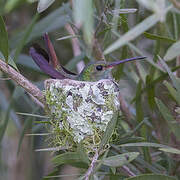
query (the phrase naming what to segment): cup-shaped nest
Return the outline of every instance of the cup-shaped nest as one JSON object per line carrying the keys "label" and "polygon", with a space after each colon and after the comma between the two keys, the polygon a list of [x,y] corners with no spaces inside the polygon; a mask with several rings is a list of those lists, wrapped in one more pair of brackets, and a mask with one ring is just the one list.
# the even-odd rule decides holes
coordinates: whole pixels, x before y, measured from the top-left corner
{"label": "cup-shaped nest", "polygon": [[119,110],[119,106],[120,106],[118,98],[119,94],[119,89],[116,83],[111,80],[101,80],[96,82],[92,82],[78,81],[68,79],[60,80],[49,79],[45,81],[45,90],[46,99],[48,110],[48,114],[50,117],[51,127],[51,131],[54,135],[52,140],[56,146],[65,146],[71,147],[77,143],[82,142],[87,147],[92,148],[97,147],[100,142],[109,122],[111,121],[113,117]]}

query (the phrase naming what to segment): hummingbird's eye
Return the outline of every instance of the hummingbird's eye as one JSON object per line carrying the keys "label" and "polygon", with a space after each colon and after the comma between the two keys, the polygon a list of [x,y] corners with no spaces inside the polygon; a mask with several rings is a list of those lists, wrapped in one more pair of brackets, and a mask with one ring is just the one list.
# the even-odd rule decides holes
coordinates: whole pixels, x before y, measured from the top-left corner
{"label": "hummingbird's eye", "polygon": [[103,66],[101,65],[97,65],[96,68],[97,71],[99,71],[103,70]]}

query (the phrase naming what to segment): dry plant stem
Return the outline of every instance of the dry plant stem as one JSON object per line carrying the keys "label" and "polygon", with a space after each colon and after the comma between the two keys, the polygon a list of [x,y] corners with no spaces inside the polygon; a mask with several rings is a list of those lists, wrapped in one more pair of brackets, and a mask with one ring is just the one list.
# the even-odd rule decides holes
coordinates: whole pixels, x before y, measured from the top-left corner
{"label": "dry plant stem", "polygon": [[89,180],[90,177],[94,170],[96,162],[97,162],[99,155],[99,151],[97,148],[94,156],[95,157],[93,157],[90,165],[85,175],[85,180]]}
{"label": "dry plant stem", "polygon": [[23,88],[25,89],[25,91],[32,95],[32,96],[38,100],[43,104],[45,105],[45,100],[43,94],[40,89],[39,89],[34,85],[18,72],[12,68],[12,67],[7,64],[2,60],[0,58],[0,70],[4,72],[5,73],[7,73],[9,77],[13,80],[19,85]]}
{"label": "dry plant stem", "polygon": [[175,7],[180,10],[180,2],[179,2],[175,0],[169,0],[174,6]]}
{"label": "dry plant stem", "polygon": [[93,49],[95,56],[95,58],[98,60],[105,60],[105,58],[102,50],[100,45],[98,41],[95,37],[94,35],[93,48]]}
{"label": "dry plant stem", "polygon": [[[80,55],[81,53],[80,46],[79,45],[78,38],[72,38],[72,41],[73,53],[75,57]],[[77,69],[79,74],[81,72],[85,65],[83,60],[79,61],[79,63],[77,65]],[[65,27],[69,34],[75,36],[76,35],[74,31],[70,25],[68,24],[67,23]]]}

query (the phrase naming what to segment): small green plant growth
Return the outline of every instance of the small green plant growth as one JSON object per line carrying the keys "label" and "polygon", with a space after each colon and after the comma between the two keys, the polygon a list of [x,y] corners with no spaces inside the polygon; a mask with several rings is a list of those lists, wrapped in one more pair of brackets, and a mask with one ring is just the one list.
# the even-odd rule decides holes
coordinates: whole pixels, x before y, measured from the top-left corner
{"label": "small green plant growth", "polygon": [[[78,0],[71,1],[53,0],[40,0],[36,2],[29,0],[2,0],[0,4],[0,131],[0,169],[1,179],[34,179],[34,180],[68,178],[85,180],[92,179],[155,180],[173,180],[180,179],[180,40],[180,8],[177,0]],[[38,43],[46,50],[42,37],[47,31],[54,47],[59,63],[72,73],[79,74],[85,65],[104,59],[108,63],[138,56],[146,57],[145,60],[130,62],[122,64],[112,70],[113,81],[108,85],[109,80],[103,80],[95,82],[87,82],[83,81],[47,79],[51,77],[40,70],[28,53],[33,44]],[[70,82],[79,82],[76,87],[70,86]],[[67,82],[68,86],[62,86],[57,82]],[[47,52],[51,59],[53,54]]]}

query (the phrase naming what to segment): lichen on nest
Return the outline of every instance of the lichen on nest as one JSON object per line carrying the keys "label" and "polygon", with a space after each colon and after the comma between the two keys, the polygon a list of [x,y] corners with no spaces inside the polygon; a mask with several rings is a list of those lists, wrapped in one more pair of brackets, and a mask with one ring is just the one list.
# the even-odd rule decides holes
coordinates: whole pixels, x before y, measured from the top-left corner
{"label": "lichen on nest", "polygon": [[97,146],[100,142],[108,124],[113,117],[113,115],[119,111],[119,100],[118,102],[119,89],[117,85],[111,80],[102,80],[95,82],[88,82],[71,80],[67,79],[63,80],[58,80],[50,79],[45,81],[46,96],[46,100],[48,107],[52,126],[51,130],[54,135],[54,139],[55,145],[64,146],[71,146],[82,141],[87,146],[92,147]]}

